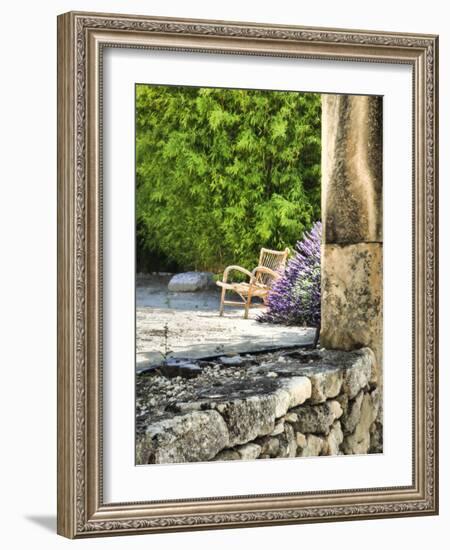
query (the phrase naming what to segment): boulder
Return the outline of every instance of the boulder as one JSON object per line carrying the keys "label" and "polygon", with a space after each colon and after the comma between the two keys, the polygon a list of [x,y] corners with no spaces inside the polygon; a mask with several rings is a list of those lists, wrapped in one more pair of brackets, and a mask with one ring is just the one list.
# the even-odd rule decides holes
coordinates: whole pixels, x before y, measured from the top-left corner
{"label": "boulder", "polygon": [[148,426],[145,436],[141,442],[139,452],[143,463],[178,463],[203,461],[212,459],[225,447],[229,447],[229,436],[226,424],[220,414],[212,409],[207,411],[193,411],[186,414],[167,418],[157,421]]}
{"label": "boulder", "polygon": [[174,275],[169,281],[168,286],[169,291],[176,292],[193,292],[206,289],[213,284],[213,277],[211,273],[205,272],[186,272]]}

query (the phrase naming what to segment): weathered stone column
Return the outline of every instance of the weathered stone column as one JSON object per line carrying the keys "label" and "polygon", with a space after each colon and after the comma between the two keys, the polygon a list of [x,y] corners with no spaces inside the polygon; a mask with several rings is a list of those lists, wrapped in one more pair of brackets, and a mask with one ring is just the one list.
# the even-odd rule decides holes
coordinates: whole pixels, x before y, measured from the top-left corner
{"label": "weathered stone column", "polygon": [[322,95],[322,209],[323,231],[322,260],[322,319],[320,341],[324,348],[347,350],[368,346],[374,351],[378,363],[373,378],[380,378],[382,359],[382,101],[381,97],[334,95]]}

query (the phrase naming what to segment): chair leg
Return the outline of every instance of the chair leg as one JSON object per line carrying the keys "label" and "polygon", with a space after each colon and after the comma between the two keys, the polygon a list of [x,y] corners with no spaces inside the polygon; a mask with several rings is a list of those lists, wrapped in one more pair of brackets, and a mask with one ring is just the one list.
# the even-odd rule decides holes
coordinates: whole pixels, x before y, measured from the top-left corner
{"label": "chair leg", "polygon": [[226,290],[225,288],[222,288],[220,305],[219,314],[219,316],[223,316],[224,308],[224,302],[225,298]]}
{"label": "chair leg", "polygon": [[252,294],[251,291],[251,287],[250,287],[245,304],[245,308],[244,319],[248,319],[249,310],[251,303]]}

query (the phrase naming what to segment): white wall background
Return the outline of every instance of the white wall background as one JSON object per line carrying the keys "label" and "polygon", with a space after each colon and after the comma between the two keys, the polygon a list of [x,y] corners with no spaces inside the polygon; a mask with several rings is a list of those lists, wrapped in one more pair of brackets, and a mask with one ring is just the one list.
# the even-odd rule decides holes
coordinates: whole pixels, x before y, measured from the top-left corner
{"label": "white wall background", "polygon": [[[71,544],[85,548],[112,547],[173,549],[244,548],[303,547],[314,544],[321,548],[372,550],[399,544],[412,550],[435,545],[448,533],[450,516],[449,451],[450,406],[445,390],[450,386],[449,353],[444,341],[450,322],[448,310],[450,273],[449,256],[450,242],[449,190],[450,164],[446,152],[450,147],[450,82],[449,75],[450,33],[445,3],[436,0],[396,3],[386,0],[368,4],[357,0],[305,2],[254,0],[230,0],[218,3],[205,0],[155,0],[148,2],[133,0],[49,0],[45,2],[17,1],[2,5],[0,113],[0,225],[1,266],[0,271],[0,417],[1,421],[0,472],[1,543],[4,548],[60,549]],[[260,22],[434,33],[440,34],[440,66],[441,115],[440,148],[442,153],[441,172],[441,395],[441,513],[439,517],[353,522],[103,539],[71,542],[55,535],[56,512],[56,15],[71,10],[84,10]]]}

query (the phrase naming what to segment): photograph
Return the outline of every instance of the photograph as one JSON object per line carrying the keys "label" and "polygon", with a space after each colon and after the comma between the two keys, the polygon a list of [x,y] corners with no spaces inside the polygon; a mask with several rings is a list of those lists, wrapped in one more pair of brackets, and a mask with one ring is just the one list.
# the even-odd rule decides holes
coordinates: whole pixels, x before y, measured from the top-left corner
{"label": "photograph", "polygon": [[65,537],[75,538],[437,515],[438,511],[438,138],[438,35],[397,29],[375,30],[357,26],[326,27],[283,23],[69,11],[58,16],[57,71],[58,242],[57,531]]}
{"label": "photograph", "polygon": [[136,83],[135,88],[135,134],[136,354],[135,397],[136,465],[377,454],[383,452],[383,207],[383,97],[377,96]]}

